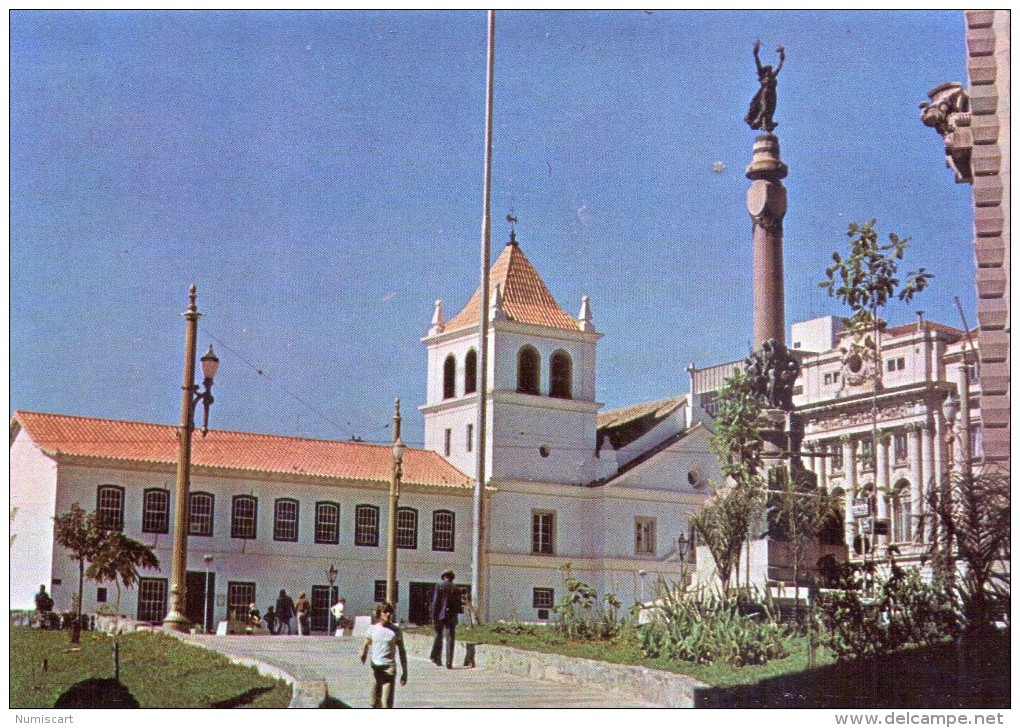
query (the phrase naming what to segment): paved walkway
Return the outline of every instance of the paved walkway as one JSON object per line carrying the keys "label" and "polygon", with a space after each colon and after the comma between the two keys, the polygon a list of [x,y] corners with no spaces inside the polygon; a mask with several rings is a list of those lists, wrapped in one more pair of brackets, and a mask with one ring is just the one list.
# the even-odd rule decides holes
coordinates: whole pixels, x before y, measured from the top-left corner
{"label": "paved walkway", "polygon": [[[428,659],[408,654],[409,681],[406,686],[397,686],[395,706],[399,708],[560,708],[659,707],[635,695],[605,689],[600,686],[589,687],[535,680],[482,669],[459,667],[450,670],[433,665]],[[187,641],[207,646],[228,655],[252,658],[279,668],[299,679],[321,679],[326,681],[330,696],[352,707],[370,707],[371,671],[357,659],[363,639],[354,637],[224,636],[191,635],[184,637]]]}

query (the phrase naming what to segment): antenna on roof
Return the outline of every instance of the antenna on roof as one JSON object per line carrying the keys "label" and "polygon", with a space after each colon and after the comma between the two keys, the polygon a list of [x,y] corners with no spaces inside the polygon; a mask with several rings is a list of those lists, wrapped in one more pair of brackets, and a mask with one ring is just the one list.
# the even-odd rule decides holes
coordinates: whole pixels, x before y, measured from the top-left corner
{"label": "antenna on roof", "polygon": [[506,219],[511,225],[509,245],[518,245],[515,234],[515,225],[518,220],[514,213],[513,207],[511,207],[509,212],[506,217]]}

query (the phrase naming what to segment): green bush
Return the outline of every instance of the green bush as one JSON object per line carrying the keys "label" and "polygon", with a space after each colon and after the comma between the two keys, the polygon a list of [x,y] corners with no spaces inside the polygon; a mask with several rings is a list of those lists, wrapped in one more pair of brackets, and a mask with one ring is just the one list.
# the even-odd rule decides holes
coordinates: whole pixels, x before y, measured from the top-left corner
{"label": "green bush", "polygon": [[715,594],[693,593],[678,589],[662,589],[654,605],[649,611],[651,620],[637,628],[642,651],[649,657],[661,657],[707,665],[720,660],[735,667],[765,664],[771,660],[784,657],[789,653],[784,643],[789,634],[775,614],[765,605],[758,614],[745,614],[736,599],[725,599]]}
{"label": "green bush", "polygon": [[874,564],[863,566],[845,565],[837,581],[838,588],[820,593],[818,602],[819,618],[825,629],[821,642],[831,649],[837,660],[860,659],[889,653],[907,646],[922,646],[936,643],[957,635],[961,625],[959,607],[946,593],[923,580],[917,567],[905,570],[893,563],[889,577],[885,578],[875,572]]}
{"label": "green bush", "polygon": [[568,640],[611,640],[619,635],[624,623],[620,618],[621,604],[613,593],[604,594],[602,607],[596,606],[597,590],[586,583],[573,577],[570,562],[559,567],[564,576],[566,594],[554,608],[558,618],[555,627]]}

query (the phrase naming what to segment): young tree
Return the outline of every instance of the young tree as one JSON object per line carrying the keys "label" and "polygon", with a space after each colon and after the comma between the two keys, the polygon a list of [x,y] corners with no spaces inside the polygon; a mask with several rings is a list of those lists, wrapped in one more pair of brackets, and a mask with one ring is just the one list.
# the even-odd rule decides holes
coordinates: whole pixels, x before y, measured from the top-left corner
{"label": "young tree", "polygon": [[741,547],[746,539],[751,525],[764,504],[764,482],[760,472],[762,464],[762,431],[768,424],[765,398],[752,392],[752,383],[745,373],[737,369],[726,379],[718,397],[719,408],[714,421],[710,447],[719,460],[722,473],[729,479],[730,484],[717,489],[716,493],[692,519],[692,524],[712,555],[715,562],[724,594],[728,593],[729,584],[734,568],[739,562]]}
{"label": "young tree", "polygon": [[110,581],[114,582],[117,590],[116,611],[119,619],[121,596],[121,588],[130,589],[139,579],[139,568],[150,569],[157,569],[159,565],[158,559],[149,547],[116,531],[107,532],[93,556],[84,576],[100,583]]}
{"label": "young tree", "polygon": [[73,626],[71,639],[73,644],[77,644],[80,639],[82,597],[86,562],[92,560],[100,548],[104,536],[97,524],[95,513],[87,513],[76,501],[68,512],[54,517],[56,542],[70,552],[71,558],[78,562],[79,570],[78,588],[75,600],[75,622]]}
{"label": "young tree", "polygon": [[818,285],[850,308],[851,316],[842,320],[855,340],[848,355],[870,362],[873,385],[872,408],[872,458],[878,449],[878,393],[881,386],[881,333],[887,324],[880,316],[891,299],[907,302],[926,287],[933,276],[922,267],[909,273],[902,282],[899,277],[899,265],[909,244],[909,238],[900,238],[894,232],[888,235],[889,243],[880,243],[878,233],[875,229],[876,219],[862,224],[851,222],[846,233],[849,238],[848,255],[844,258],[838,251],[832,254],[833,263],[826,270],[826,279]]}

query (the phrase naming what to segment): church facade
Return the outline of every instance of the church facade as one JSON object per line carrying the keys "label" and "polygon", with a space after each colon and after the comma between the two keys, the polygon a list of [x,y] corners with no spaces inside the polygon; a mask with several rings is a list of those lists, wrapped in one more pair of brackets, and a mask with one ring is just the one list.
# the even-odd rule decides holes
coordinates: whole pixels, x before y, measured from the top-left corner
{"label": "church facade", "polygon": [[[613,592],[625,604],[651,596],[657,579],[680,579],[678,537],[690,533],[689,519],[707,498],[718,471],[708,447],[708,417],[686,395],[601,413],[595,396],[597,332],[586,296],[575,319],[560,307],[513,237],[492,267],[490,311],[484,570],[482,612],[490,619],[548,620],[564,591],[564,564],[603,594]],[[208,627],[255,602],[261,610],[274,602],[280,588],[294,596],[305,591],[313,603],[313,629],[327,629],[327,607],[336,595],[346,597],[349,613],[364,614],[385,594],[387,499],[392,454],[389,446],[213,430],[194,440],[189,519],[188,618]],[[12,524],[11,573],[12,608],[28,608],[39,583],[51,590],[58,610],[70,610],[78,588],[78,566],[53,539],[52,518],[78,503],[105,524],[151,546],[160,560],[160,570],[142,572],[142,581],[115,605],[115,585],[84,582],[84,611],[115,610],[143,621],[160,622],[167,612],[176,460],[176,427],[18,411],[10,423],[11,504],[18,509]],[[424,448],[405,451],[400,506],[396,517],[398,617],[404,621],[427,622],[428,599],[438,574],[452,568],[462,589],[471,582],[472,476],[477,448],[479,291],[460,312],[447,321],[440,302],[424,342],[427,360]],[[335,584],[327,582],[330,564],[338,568]]]}

